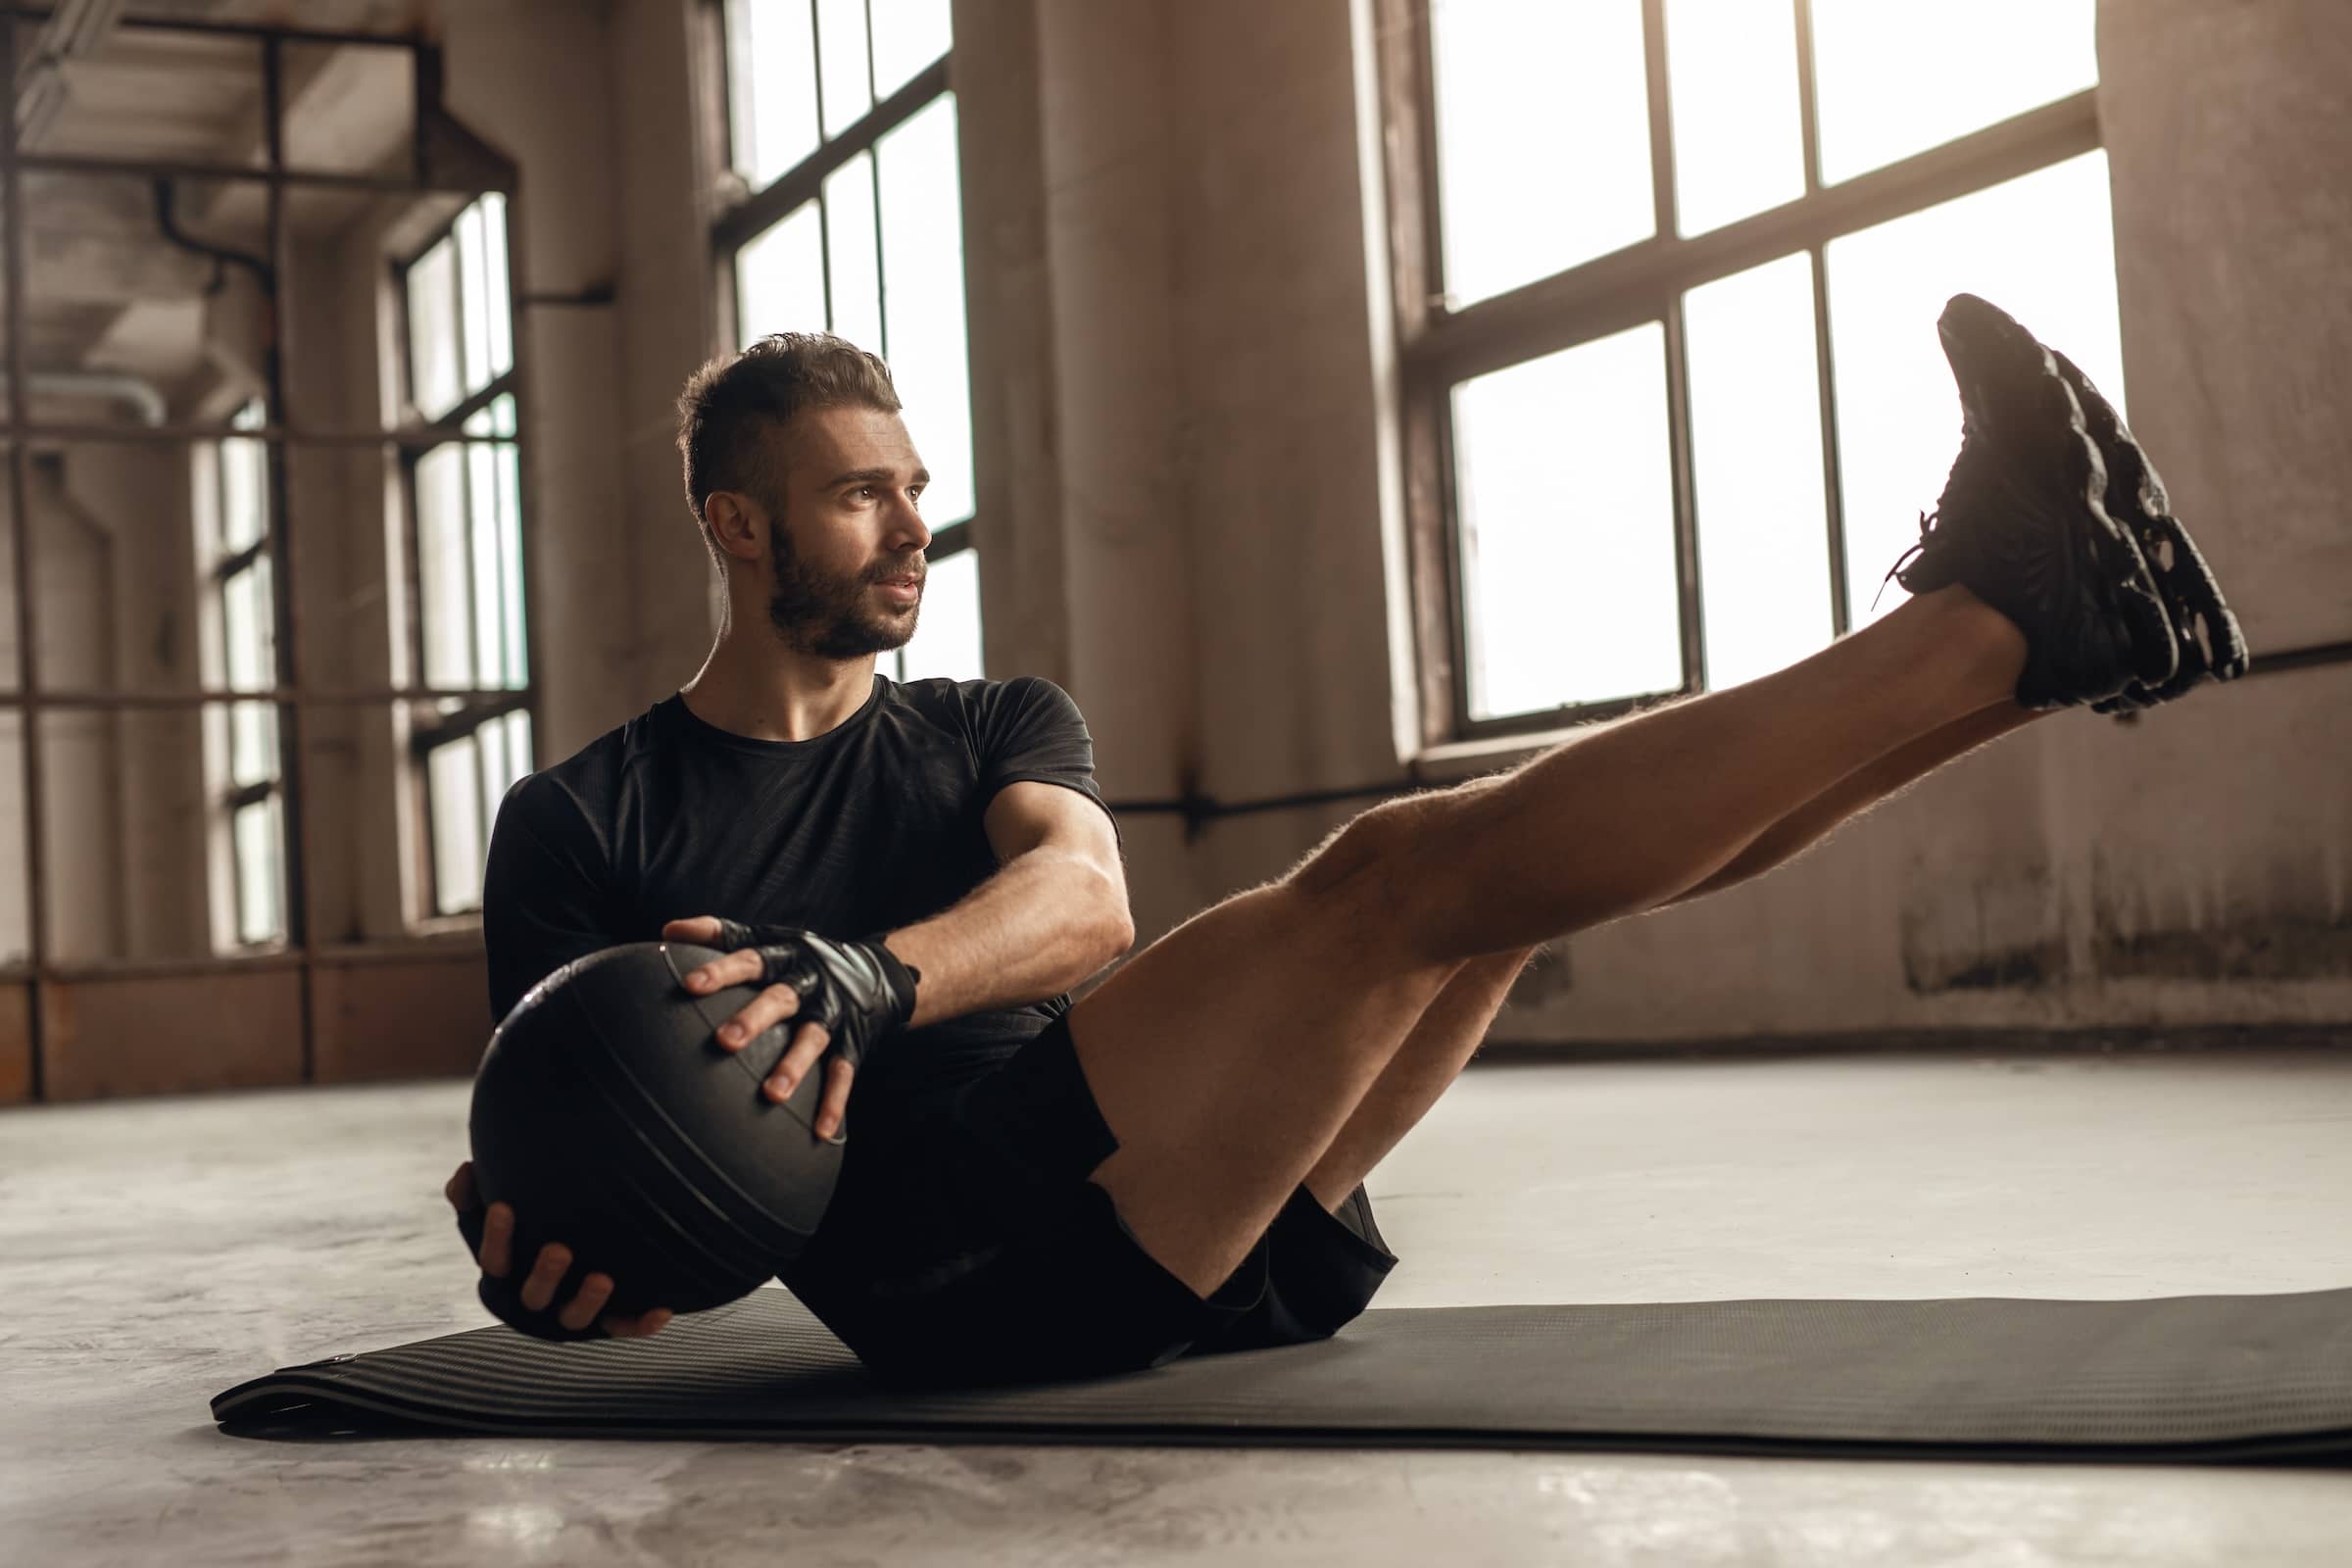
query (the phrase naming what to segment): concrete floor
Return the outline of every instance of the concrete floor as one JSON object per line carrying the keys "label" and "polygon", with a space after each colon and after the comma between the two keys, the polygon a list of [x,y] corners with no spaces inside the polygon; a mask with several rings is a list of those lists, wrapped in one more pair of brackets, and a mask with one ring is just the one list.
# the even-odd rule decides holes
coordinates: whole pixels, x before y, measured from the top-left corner
{"label": "concrete floor", "polygon": [[[848,1563],[1411,1564],[2342,1564],[2352,1544],[2352,1471],[1819,1461],[1555,1453],[783,1446],[402,1439],[315,1446],[230,1440],[209,1424],[208,1396],[272,1366],[480,1325],[468,1268],[437,1192],[463,1148],[464,1086],[437,1084],[46,1108],[0,1114],[0,1562],[34,1564]],[[1404,1256],[1382,1304],[1994,1294],[2101,1298],[2331,1288],[2352,1283],[2343,1196],[2352,1190],[2352,1050],[2324,1054],[1856,1058],[1481,1067],[1371,1183],[1389,1238]]]}

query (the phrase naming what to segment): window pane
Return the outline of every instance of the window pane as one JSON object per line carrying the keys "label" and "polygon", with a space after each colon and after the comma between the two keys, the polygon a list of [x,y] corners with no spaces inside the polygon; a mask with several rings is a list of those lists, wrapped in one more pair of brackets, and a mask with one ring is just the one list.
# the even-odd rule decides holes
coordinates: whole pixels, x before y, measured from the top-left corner
{"label": "window pane", "polygon": [[413,265],[406,277],[409,309],[411,394],[418,413],[426,419],[436,418],[462,401],[460,366],[457,357],[459,340],[457,260],[454,241],[444,237]]}
{"label": "window pane", "polygon": [[273,795],[236,809],[233,819],[238,941],[245,943],[272,942],[284,938],[281,896],[282,868],[279,800]]}
{"label": "window pane", "polygon": [[732,161],[737,172],[756,187],[766,185],[815,150],[819,142],[815,91],[815,58],[807,0],[727,0],[725,15]]}
{"label": "window pane", "polygon": [[1708,689],[1721,690],[1785,666],[1824,647],[1834,635],[1810,258],[1801,252],[1690,291],[1685,302],[1703,639]]}
{"label": "window pane", "polygon": [[1575,7],[1458,3],[1431,8],[1438,186],[1446,294],[1457,308],[1627,246],[1655,233],[1641,0],[1587,0]]}
{"label": "window pane", "polygon": [[220,553],[233,554],[260,540],[267,526],[267,445],[260,440],[232,438],[220,442],[220,491],[221,495]]}
{"label": "window pane", "polygon": [[0,710],[0,963],[22,962],[29,954],[28,854],[24,806],[24,720],[19,710]]}
{"label": "window pane", "polygon": [[[508,729],[508,756],[512,770],[509,784],[531,771],[532,742],[530,715],[526,710],[515,710],[501,720]],[[500,793],[503,799],[504,785]]]}
{"label": "window pane", "polygon": [[890,347],[889,362],[910,432],[933,478],[921,509],[935,527],[969,517],[974,507],[956,107],[954,94],[944,94],[886,136],[878,144],[881,198],[884,327]]}
{"label": "window pane", "polygon": [[452,237],[456,244],[458,260],[457,272],[461,329],[462,373],[461,392],[470,394],[491,378],[488,318],[486,308],[483,209],[477,202],[464,210],[457,219]]}
{"label": "window pane", "polygon": [[916,633],[905,648],[905,681],[925,678],[978,679],[984,676],[980,615],[978,552],[967,549],[929,564]]}
{"label": "window pane", "polygon": [[503,545],[498,508],[499,493],[497,448],[477,443],[466,448],[468,482],[468,533],[471,567],[474,662],[469,683],[487,689],[502,684],[505,639],[502,619],[505,598],[502,580]]}
{"label": "window pane", "polygon": [[525,639],[523,582],[520,541],[519,463],[517,450],[512,446],[495,447],[498,485],[497,523],[500,567],[503,680],[491,683],[516,687],[525,685],[529,677]]}
{"label": "window pane", "polygon": [[493,823],[507,783],[512,782],[507,754],[508,731],[499,719],[482,724],[475,732],[478,762],[477,821],[487,824]]}
{"label": "window pane", "polygon": [[478,906],[483,856],[476,748],[470,734],[434,749],[427,757],[428,810],[431,828],[436,912],[447,914]]}
{"label": "window pane", "polygon": [[1814,0],[1812,14],[1823,180],[1832,183],[1921,152],[2095,84],[2094,0],[1918,0],[1895,6],[1884,0]]}
{"label": "window pane", "polygon": [[2065,351],[2121,409],[2122,364],[2106,155],[2094,152],[1833,242],[1826,252],[1851,623],[1858,627],[1891,611],[1906,595],[1889,580],[1873,611],[1884,574],[1918,537],[1918,514],[1933,508],[1959,446],[1960,418],[1956,389],[1936,330],[1936,319],[1952,293],[1974,292],[2014,316],[2030,332]]}
{"label": "window pane", "polygon": [[513,368],[513,329],[510,287],[506,198],[500,193],[487,193],[477,202],[483,216],[483,253],[481,285],[487,326],[489,373],[477,387]]}
{"label": "window pane", "polygon": [[824,136],[836,136],[871,109],[863,0],[817,0],[818,46],[822,72],[821,90]]}
{"label": "window pane", "polygon": [[239,787],[276,779],[279,775],[275,704],[244,702],[228,705],[230,767],[229,784]]}
{"label": "window pane", "polygon": [[234,690],[260,690],[274,684],[273,641],[273,606],[270,593],[270,558],[262,555],[223,583],[222,615],[224,666],[227,685]]}
{"label": "window pane", "polygon": [[948,51],[952,44],[951,0],[869,0],[874,57],[873,72],[877,95],[887,97],[924,68]]}
{"label": "window pane", "polygon": [[466,526],[465,447],[451,443],[431,449],[417,460],[415,469],[418,547],[419,612],[425,685],[439,687],[470,687],[473,677],[470,631],[472,611],[468,580],[469,540]]}
{"label": "window pane", "polygon": [[821,229],[816,203],[802,205],[739,249],[736,256],[739,334],[744,345],[772,332],[818,330],[826,320]]}
{"label": "window pane", "polygon": [[830,264],[830,330],[870,351],[883,353],[881,283],[876,246],[874,172],[871,156],[861,153],[826,178],[823,188]]}
{"label": "window pane", "polygon": [[1661,324],[1654,322],[1464,382],[1453,391],[1454,442],[1471,717],[1480,719],[1675,689],[1683,682]]}
{"label": "window pane", "polygon": [[511,786],[528,771],[529,729],[527,711],[519,710],[484,723],[476,732],[480,751],[480,822],[494,824],[500,804]]}
{"label": "window pane", "polygon": [[1665,14],[1679,232],[1688,236],[1701,233],[1803,195],[1804,185],[1794,9],[1787,0],[1668,0]]}

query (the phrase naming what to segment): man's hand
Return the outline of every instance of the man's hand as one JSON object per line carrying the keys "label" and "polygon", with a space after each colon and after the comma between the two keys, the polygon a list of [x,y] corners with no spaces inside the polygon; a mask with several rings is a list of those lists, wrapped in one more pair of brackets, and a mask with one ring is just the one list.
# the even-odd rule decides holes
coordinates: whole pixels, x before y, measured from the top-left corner
{"label": "man's hand", "polygon": [[[462,1163],[445,1186],[445,1196],[459,1215],[462,1231],[478,1230],[477,1262],[486,1276],[505,1279],[511,1269],[514,1217],[512,1207],[503,1201],[481,1206],[469,1160]],[[556,1318],[564,1330],[577,1333],[596,1320],[607,1336],[618,1339],[647,1337],[660,1331],[673,1315],[665,1308],[656,1308],[634,1317],[598,1314],[615,1288],[610,1276],[591,1272]],[[553,1242],[544,1245],[518,1292],[522,1306],[535,1313],[546,1309],[572,1260],[569,1249]]]}
{"label": "man's hand", "polygon": [[687,989],[704,996],[732,985],[760,984],[765,988],[716,1033],[721,1048],[734,1053],[785,1019],[805,1017],[762,1088],[772,1101],[783,1102],[819,1059],[825,1059],[824,1087],[813,1128],[819,1137],[831,1137],[842,1127],[855,1067],[866,1049],[903,1025],[913,1010],[913,983],[920,976],[897,960],[879,941],[838,942],[793,927],[753,927],[712,915],[668,921],[662,930],[664,940],[729,949],[728,954],[686,974]]}

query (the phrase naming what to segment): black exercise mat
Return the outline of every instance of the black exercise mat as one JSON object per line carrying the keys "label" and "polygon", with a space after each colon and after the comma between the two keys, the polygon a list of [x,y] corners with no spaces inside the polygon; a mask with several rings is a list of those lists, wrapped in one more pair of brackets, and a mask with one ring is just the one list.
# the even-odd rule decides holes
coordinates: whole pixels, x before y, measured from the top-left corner
{"label": "black exercise mat", "polygon": [[1118,1378],[1011,1389],[908,1394],[886,1391],[787,1292],[769,1287],[718,1311],[680,1318],[651,1340],[550,1345],[499,1326],[286,1368],[220,1394],[211,1409],[232,1431],[280,1434],[389,1425],[549,1436],[784,1440],[1617,1448],[1864,1456],[2239,1461],[2306,1457],[2352,1460],[2352,1291],[2090,1301],[1989,1298],[1923,1300],[1762,1299],[1609,1305],[1532,1305],[1371,1310],[1326,1344],[1195,1358]]}

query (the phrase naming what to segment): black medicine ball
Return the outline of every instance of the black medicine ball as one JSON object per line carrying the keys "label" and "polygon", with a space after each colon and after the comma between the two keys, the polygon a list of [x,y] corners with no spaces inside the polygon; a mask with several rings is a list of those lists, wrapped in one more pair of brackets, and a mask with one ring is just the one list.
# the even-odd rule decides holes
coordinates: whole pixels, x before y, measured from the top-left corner
{"label": "black medicine ball", "polygon": [[[606,1272],[616,1288],[601,1314],[634,1315],[659,1305],[685,1313],[724,1304],[759,1287],[795,1259],[818,1226],[838,1180],[846,1139],[819,1139],[812,1130],[825,1074],[810,1070],[785,1103],[772,1102],[760,1089],[789,1045],[791,1018],[733,1054],[719,1047],[714,1033],[762,989],[744,984],[700,997],[684,989],[683,975],[722,955],[714,949],[656,942],[614,946],[564,965],[528,992],[496,1030],[477,1071],[468,1122],[475,1182],[483,1204],[504,1200],[515,1212],[514,1261],[506,1278],[481,1280],[480,1297],[495,1315],[547,1339],[592,1339],[600,1330],[565,1331],[554,1319],[588,1272]],[[520,1313],[515,1294],[547,1240],[570,1248],[573,1263],[545,1313]]]}

